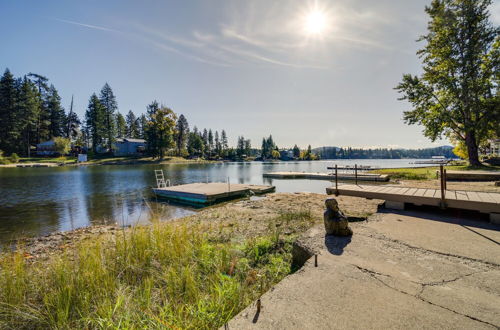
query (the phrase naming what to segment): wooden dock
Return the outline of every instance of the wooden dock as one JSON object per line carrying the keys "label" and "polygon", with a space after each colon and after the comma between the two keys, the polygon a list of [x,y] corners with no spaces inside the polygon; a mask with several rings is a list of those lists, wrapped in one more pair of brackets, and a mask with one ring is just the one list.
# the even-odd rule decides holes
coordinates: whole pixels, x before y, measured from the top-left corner
{"label": "wooden dock", "polygon": [[[327,173],[295,172],[269,172],[262,175],[267,178],[284,179],[311,179],[324,180],[335,181],[335,173]],[[389,181],[389,176],[381,174],[357,173],[357,181],[385,182]],[[338,180],[356,180],[356,175],[351,173],[338,173]]]}
{"label": "wooden dock", "polygon": [[447,180],[468,181],[493,181],[500,180],[500,171],[456,171],[449,170],[446,174]]}
{"label": "wooden dock", "polygon": [[[376,199],[385,200],[389,208],[404,209],[404,204],[408,203],[416,205],[436,206],[441,207],[442,205],[441,191],[438,189],[430,189],[392,186],[385,185],[381,186],[369,185],[340,185],[337,190],[339,195],[359,197],[370,199]],[[477,211],[483,213],[490,214],[490,220],[496,223],[500,223],[500,193],[445,190],[444,206],[448,208],[452,208]],[[326,188],[327,194],[336,194],[336,187]]]}
{"label": "wooden dock", "polygon": [[188,203],[199,204],[203,204],[203,205],[216,203],[225,200],[239,198],[253,194],[262,194],[274,191],[276,187],[265,185],[237,184],[218,183],[191,183],[193,184],[188,184],[157,188],[153,188],[153,191],[157,196]]}

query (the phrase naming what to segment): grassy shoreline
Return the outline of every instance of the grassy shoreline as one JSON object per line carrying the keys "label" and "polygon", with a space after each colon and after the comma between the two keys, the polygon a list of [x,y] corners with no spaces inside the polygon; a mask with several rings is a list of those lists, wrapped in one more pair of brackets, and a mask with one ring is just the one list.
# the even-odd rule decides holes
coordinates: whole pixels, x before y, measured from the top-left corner
{"label": "grassy shoreline", "polygon": [[[322,196],[312,211],[302,205],[289,209],[279,206],[273,209],[268,207],[283,198],[291,200],[298,197],[277,195],[269,203],[244,201],[206,210],[186,218],[168,222],[155,221],[152,225],[113,230],[79,240],[67,248],[59,247],[58,253],[33,256],[20,245],[16,251],[0,255],[0,285],[0,328],[218,328],[292,271],[291,247],[294,240],[318,221]],[[248,221],[250,213],[254,218],[252,223]],[[290,205],[288,200],[282,205]]]}
{"label": "grassy shoreline", "polygon": [[[385,174],[390,175],[391,179],[414,180],[427,180],[436,179],[436,171],[439,171],[439,166],[433,166],[429,167],[400,168],[379,169],[371,171],[371,173]],[[500,171],[500,167],[496,166],[488,166],[474,167],[463,165],[451,165],[443,167],[449,171],[473,171],[475,170]]]}

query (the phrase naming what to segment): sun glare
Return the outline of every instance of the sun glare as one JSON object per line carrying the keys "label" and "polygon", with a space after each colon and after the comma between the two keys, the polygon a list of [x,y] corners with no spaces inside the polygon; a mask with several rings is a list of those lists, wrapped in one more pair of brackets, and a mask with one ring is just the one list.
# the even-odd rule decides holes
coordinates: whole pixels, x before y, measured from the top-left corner
{"label": "sun glare", "polygon": [[326,12],[316,8],[311,10],[305,15],[304,20],[304,30],[306,34],[316,36],[322,35],[326,31],[328,27],[328,18]]}

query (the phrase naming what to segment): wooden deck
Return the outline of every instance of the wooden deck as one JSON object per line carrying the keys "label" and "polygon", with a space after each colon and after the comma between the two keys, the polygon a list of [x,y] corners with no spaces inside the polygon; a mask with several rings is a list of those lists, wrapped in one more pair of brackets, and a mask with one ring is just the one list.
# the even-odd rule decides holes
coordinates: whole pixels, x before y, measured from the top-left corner
{"label": "wooden deck", "polygon": [[[361,197],[371,199],[378,199],[402,204],[407,203],[418,205],[441,206],[441,191],[436,189],[429,189],[391,186],[387,185],[380,186],[370,185],[340,185],[338,188],[339,195]],[[445,193],[445,207],[452,208],[478,211],[482,213],[496,214],[500,214],[500,193],[446,190]],[[335,187],[326,188],[328,194],[335,194]]]}
{"label": "wooden deck", "polygon": [[500,180],[500,171],[472,171],[474,170],[468,171],[453,171],[449,170],[451,171],[447,171],[446,176],[447,180],[468,181],[493,181]]}
{"label": "wooden deck", "polygon": [[183,202],[199,204],[209,204],[230,199],[243,197],[252,193],[255,194],[262,194],[274,191],[275,187],[273,186],[261,185],[239,184],[217,183],[193,183],[191,184],[177,185],[164,188],[153,188],[153,192],[158,196],[167,198]]}
{"label": "wooden deck", "polygon": [[[335,174],[329,173],[323,173],[301,172],[270,172],[268,173],[264,173],[263,176],[268,178],[283,179],[311,179],[324,180],[335,181]],[[389,180],[389,175],[358,173],[357,178],[358,182],[359,181],[385,182]],[[355,180],[356,178],[354,174],[350,173],[338,173],[338,180]]]}

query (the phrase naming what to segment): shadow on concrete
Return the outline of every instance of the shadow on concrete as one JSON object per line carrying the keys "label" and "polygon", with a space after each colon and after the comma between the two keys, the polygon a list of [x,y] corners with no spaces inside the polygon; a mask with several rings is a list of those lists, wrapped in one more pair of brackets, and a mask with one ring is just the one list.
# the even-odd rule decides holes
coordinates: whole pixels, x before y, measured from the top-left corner
{"label": "shadow on concrete", "polygon": [[351,241],[352,236],[342,237],[330,235],[325,235],[325,245],[327,249],[331,254],[336,255],[342,255],[344,251],[344,249]]}
{"label": "shadow on concrete", "polygon": [[489,222],[488,218],[488,214],[485,214],[473,211],[447,208],[443,210],[438,207],[426,206],[415,206],[411,204],[405,204],[405,210],[397,210],[385,208],[379,204],[378,213],[389,213],[413,216],[421,218],[425,220],[437,221],[456,225],[465,226],[498,231],[500,230],[500,226]]}

